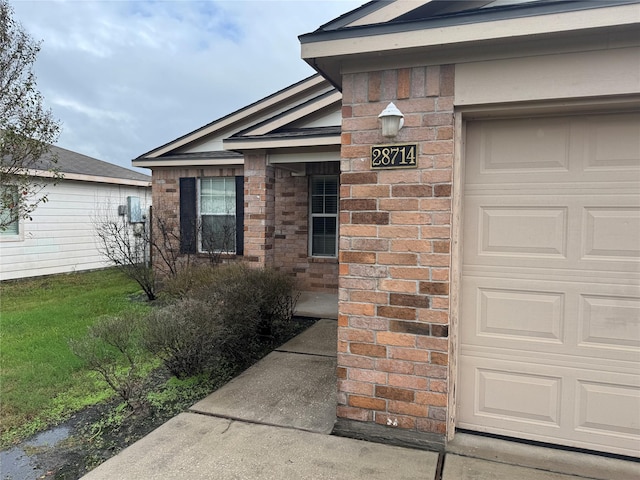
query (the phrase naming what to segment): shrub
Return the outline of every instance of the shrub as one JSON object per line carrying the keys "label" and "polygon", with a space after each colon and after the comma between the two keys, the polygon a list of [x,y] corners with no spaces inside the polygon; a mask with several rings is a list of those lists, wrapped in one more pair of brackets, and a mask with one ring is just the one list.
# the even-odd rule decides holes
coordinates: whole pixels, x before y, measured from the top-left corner
{"label": "shrub", "polygon": [[132,409],[137,410],[143,406],[142,393],[146,373],[140,371],[141,358],[142,352],[140,346],[140,314],[128,312],[119,316],[103,317],[90,327],[87,335],[79,340],[71,340],[69,344],[72,352],[86,362],[88,368],[99,373],[104,380]]}
{"label": "shrub", "polygon": [[298,296],[294,291],[293,279],[272,269],[264,268],[253,268],[241,263],[235,263],[218,266],[214,271],[209,283],[194,289],[192,294],[196,297],[211,302],[224,330],[224,337],[221,346],[223,356],[231,361],[240,365],[245,365],[250,362],[267,346],[274,346],[291,331],[292,319]]}
{"label": "shrub", "polygon": [[205,301],[186,298],[163,308],[152,311],[146,319],[143,337],[145,347],[160,358],[169,371],[180,379],[206,371],[213,364],[219,359],[219,345],[222,329],[218,320],[212,313],[211,303]]}
{"label": "shrub", "polygon": [[200,289],[211,283],[215,273],[216,267],[209,264],[199,264],[190,262],[182,265],[176,273],[171,275],[166,276],[161,280],[162,288],[161,295],[169,300],[187,298],[193,296],[193,291]]}
{"label": "shrub", "polygon": [[261,356],[265,350],[274,346],[287,336],[292,330],[292,318],[297,298],[294,292],[292,279],[271,269],[253,269],[239,262],[211,267],[200,267],[182,278],[187,288],[181,290],[186,297],[169,306],[151,313],[147,321],[145,331],[145,345],[162,359],[169,370],[179,378],[217,369],[237,369],[245,367]]}

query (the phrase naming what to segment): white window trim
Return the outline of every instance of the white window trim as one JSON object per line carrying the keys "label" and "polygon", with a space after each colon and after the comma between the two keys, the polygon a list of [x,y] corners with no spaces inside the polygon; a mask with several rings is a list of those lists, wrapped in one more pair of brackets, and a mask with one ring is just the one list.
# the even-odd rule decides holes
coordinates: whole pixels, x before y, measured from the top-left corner
{"label": "white window trim", "polygon": [[[203,248],[202,237],[203,224],[202,219],[201,203],[202,180],[213,178],[216,179],[223,178],[228,180],[229,179],[234,182],[234,189],[235,187],[235,177],[218,177],[213,176],[209,177],[198,177],[196,184],[196,201],[197,207],[196,212],[198,225],[197,232],[197,252],[200,254],[206,254],[211,253]],[[219,253],[233,255],[237,255],[237,245],[235,245],[236,237],[235,238],[236,233],[234,228],[234,247],[233,251],[214,250],[212,253]],[[234,214],[236,225],[236,229],[238,220],[236,211]],[[234,190],[234,201],[237,194]],[[207,215],[216,215],[214,214],[204,214]]]}
{"label": "white window trim", "polygon": [[[340,224],[339,220],[340,210],[340,188],[339,175],[335,174],[327,174],[325,175],[312,175],[309,177],[308,190],[309,205],[308,206],[308,256],[312,258],[325,259],[334,259],[338,258],[339,246],[339,230]],[[337,206],[335,214],[313,214],[312,211],[313,206],[312,201],[313,192],[312,179],[320,177],[335,177],[337,181]],[[321,255],[313,254],[313,217],[336,217],[335,255]]]}

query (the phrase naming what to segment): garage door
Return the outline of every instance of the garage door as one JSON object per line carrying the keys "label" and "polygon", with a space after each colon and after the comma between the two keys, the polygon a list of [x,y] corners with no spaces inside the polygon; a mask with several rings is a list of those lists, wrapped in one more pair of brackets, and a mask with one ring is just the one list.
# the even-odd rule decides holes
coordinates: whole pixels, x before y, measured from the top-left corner
{"label": "garage door", "polygon": [[640,456],[640,113],[477,121],[468,122],[466,136],[460,341],[457,427],[630,456]]}

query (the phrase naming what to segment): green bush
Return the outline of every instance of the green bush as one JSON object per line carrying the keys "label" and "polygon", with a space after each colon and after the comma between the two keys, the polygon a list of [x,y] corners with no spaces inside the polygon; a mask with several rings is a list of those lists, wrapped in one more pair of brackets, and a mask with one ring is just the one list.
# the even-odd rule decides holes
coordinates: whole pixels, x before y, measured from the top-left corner
{"label": "green bush", "polygon": [[181,266],[179,270],[174,274],[163,277],[161,284],[161,291],[160,295],[165,299],[172,300],[186,298],[193,296],[193,291],[197,290],[210,283],[216,274],[216,266],[209,264],[199,264],[191,262]]}
{"label": "green bush", "polygon": [[244,368],[262,355],[264,351],[278,345],[292,330],[292,318],[297,298],[292,279],[271,269],[253,269],[239,262],[211,267],[202,267],[197,276],[191,276],[187,296],[174,304],[155,311],[149,316],[145,330],[145,345],[154,353],[158,355],[173,374],[180,378],[229,366],[235,369]]}
{"label": "green bush", "polygon": [[86,362],[88,368],[99,373],[104,380],[132,409],[137,410],[143,406],[142,394],[146,372],[140,372],[144,354],[141,348],[140,335],[140,314],[133,312],[126,312],[118,316],[101,317],[95,324],[90,327],[86,336],[77,340],[71,340],[69,344],[72,352]]}
{"label": "green bush", "polygon": [[208,302],[195,299],[186,298],[177,301],[173,304],[153,311],[147,316],[143,335],[145,347],[160,358],[171,373],[180,379],[205,371],[214,363],[219,360],[219,346],[222,330],[220,323],[213,313],[212,305]]}

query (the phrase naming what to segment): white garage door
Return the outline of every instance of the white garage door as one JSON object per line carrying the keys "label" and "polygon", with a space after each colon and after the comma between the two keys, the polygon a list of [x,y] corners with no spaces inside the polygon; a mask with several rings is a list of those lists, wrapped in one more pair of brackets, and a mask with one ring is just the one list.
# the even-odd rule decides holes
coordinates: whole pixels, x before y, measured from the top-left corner
{"label": "white garage door", "polygon": [[477,121],[467,122],[465,166],[462,286],[460,316],[460,343],[457,427],[632,456],[640,456],[640,112],[600,115]]}

